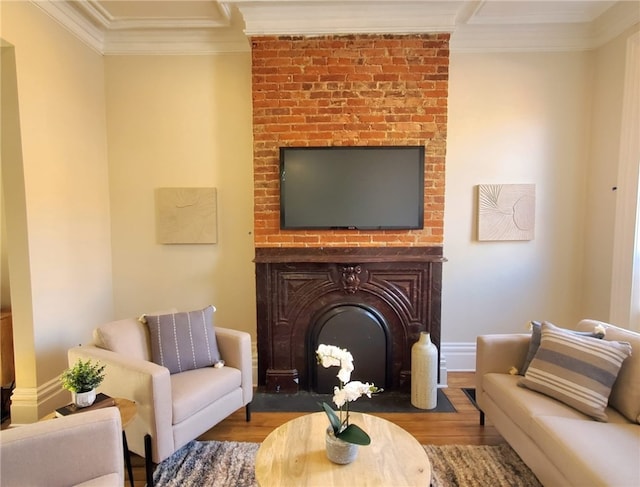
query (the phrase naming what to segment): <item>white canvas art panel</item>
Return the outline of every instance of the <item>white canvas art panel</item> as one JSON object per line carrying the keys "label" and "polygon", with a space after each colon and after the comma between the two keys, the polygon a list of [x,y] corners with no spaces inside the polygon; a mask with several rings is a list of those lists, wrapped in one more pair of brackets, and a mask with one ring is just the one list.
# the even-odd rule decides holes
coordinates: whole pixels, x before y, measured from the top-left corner
{"label": "white canvas art panel", "polygon": [[157,188],[155,196],[156,208],[156,227],[158,243],[167,244],[212,244],[217,242],[217,215],[216,188]]}
{"label": "white canvas art panel", "polygon": [[535,215],[535,184],[488,184],[478,186],[478,241],[501,241],[530,240],[534,239]]}

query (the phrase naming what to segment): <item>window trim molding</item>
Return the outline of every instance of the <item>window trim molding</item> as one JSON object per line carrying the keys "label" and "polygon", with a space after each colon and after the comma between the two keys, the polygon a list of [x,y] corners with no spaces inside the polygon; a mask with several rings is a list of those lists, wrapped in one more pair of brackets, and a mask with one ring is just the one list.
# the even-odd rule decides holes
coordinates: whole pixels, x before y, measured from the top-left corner
{"label": "window trim molding", "polygon": [[640,115],[637,109],[640,103],[640,32],[631,36],[627,42],[627,46],[619,156],[617,196],[616,205],[613,250],[610,308],[610,321],[633,330],[640,331],[640,251],[638,247],[640,224],[639,220],[640,154],[640,141],[637,135],[640,131]]}

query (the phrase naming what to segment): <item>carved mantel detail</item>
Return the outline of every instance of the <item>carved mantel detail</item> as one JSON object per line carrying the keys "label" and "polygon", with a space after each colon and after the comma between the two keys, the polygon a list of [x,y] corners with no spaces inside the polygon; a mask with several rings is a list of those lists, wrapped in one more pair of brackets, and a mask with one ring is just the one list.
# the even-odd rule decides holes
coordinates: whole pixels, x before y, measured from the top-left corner
{"label": "carved mantel detail", "polygon": [[340,267],[342,275],[341,280],[344,291],[348,294],[355,294],[358,290],[360,284],[360,280],[359,275],[362,270],[360,265],[349,265]]}
{"label": "carved mantel detail", "polygon": [[385,248],[256,248],[256,264],[258,343],[258,386],[270,391],[293,392],[310,387],[309,358],[311,340],[310,335],[316,320],[330,309],[339,306],[350,305],[366,307],[383,316],[388,326],[391,374],[384,389],[407,389],[410,385],[411,347],[419,337],[420,331],[429,331],[433,342],[440,348],[440,321],[442,266],[444,260],[441,247]]}

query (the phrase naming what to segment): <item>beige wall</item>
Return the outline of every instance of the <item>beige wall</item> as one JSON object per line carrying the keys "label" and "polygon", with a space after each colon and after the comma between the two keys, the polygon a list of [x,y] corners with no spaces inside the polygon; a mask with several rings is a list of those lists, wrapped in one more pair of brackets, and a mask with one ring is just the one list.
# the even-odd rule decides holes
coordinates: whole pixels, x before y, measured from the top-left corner
{"label": "beige wall", "polygon": [[[65,400],[55,379],[66,365],[66,349],[89,340],[92,326],[111,317],[113,304],[112,293],[109,206],[103,64],[102,57],[81,43],[30,2],[2,2],[2,40],[14,46],[21,141],[12,140],[21,151],[22,158],[3,159],[3,174],[7,164],[11,169],[11,179],[4,178],[8,249],[14,322],[14,339],[16,350],[17,388],[12,399],[12,417],[17,422],[33,420]],[[11,187],[14,194],[19,185],[24,191],[24,199],[9,195],[7,188]]]}
{"label": "beige wall", "polygon": [[[569,327],[581,317],[581,285],[584,248],[584,201],[587,170],[592,55],[584,52],[556,53],[531,53],[467,54],[453,52],[451,61],[450,97],[445,216],[445,255],[450,261],[444,265],[442,335],[444,342],[473,342],[479,333],[525,331],[525,325],[530,319],[550,320]],[[488,183],[532,183],[536,185],[535,239],[529,241],[478,242],[476,238],[476,185]]]}
{"label": "beige wall", "polygon": [[[250,58],[248,53],[210,56],[141,56],[107,57],[105,61],[112,226],[113,271],[116,317],[124,317],[174,307],[186,311],[213,304],[217,307],[216,320],[218,324],[255,333],[255,290],[253,257],[252,154]],[[155,242],[154,189],[160,187],[217,187],[218,223],[218,243],[213,245],[162,245]]]}
{"label": "beige wall", "polygon": [[[444,266],[443,279],[442,340],[446,343],[474,345],[477,334],[522,331],[530,319],[549,320],[570,328],[581,318],[609,319],[613,231],[618,164],[626,39],[638,29],[638,25],[593,52],[539,53],[452,53],[451,62],[445,213],[445,256],[450,260]],[[478,242],[475,237],[476,205],[475,186],[486,183],[534,183],[536,187],[536,223],[534,240],[527,242]]]}

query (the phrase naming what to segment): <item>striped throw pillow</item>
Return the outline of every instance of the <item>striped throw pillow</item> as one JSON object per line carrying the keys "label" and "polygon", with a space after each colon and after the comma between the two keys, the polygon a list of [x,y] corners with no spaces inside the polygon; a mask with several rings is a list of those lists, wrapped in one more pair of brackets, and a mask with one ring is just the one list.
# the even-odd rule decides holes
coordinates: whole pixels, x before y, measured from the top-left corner
{"label": "striped throw pillow", "polygon": [[201,310],[145,317],[150,332],[152,361],[169,369],[171,374],[214,365],[220,358],[213,322],[214,306],[209,306]]}
{"label": "striped throw pillow", "polygon": [[[540,345],[541,337],[541,323],[537,321],[531,321],[530,324],[532,333],[528,351],[526,358],[519,375],[525,375],[528,368]],[[605,329],[601,325],[600,328],[593,331],[593,332],[562,329],[568,332],[577,335],[587,336],[602,339],[605,335]],[[549,322],[543,322],[550,324]]]}
{"label": "striped throw pillow", "polygon": [[604,422],[608,420],[605,410],[611,390],[623,362],[631,353],[630,343],[610,341],[578,336],[548,323],[542,323],[541,328],[541,344],[524,377],[518,381],[520,385],[552,397],[597,420]]}

